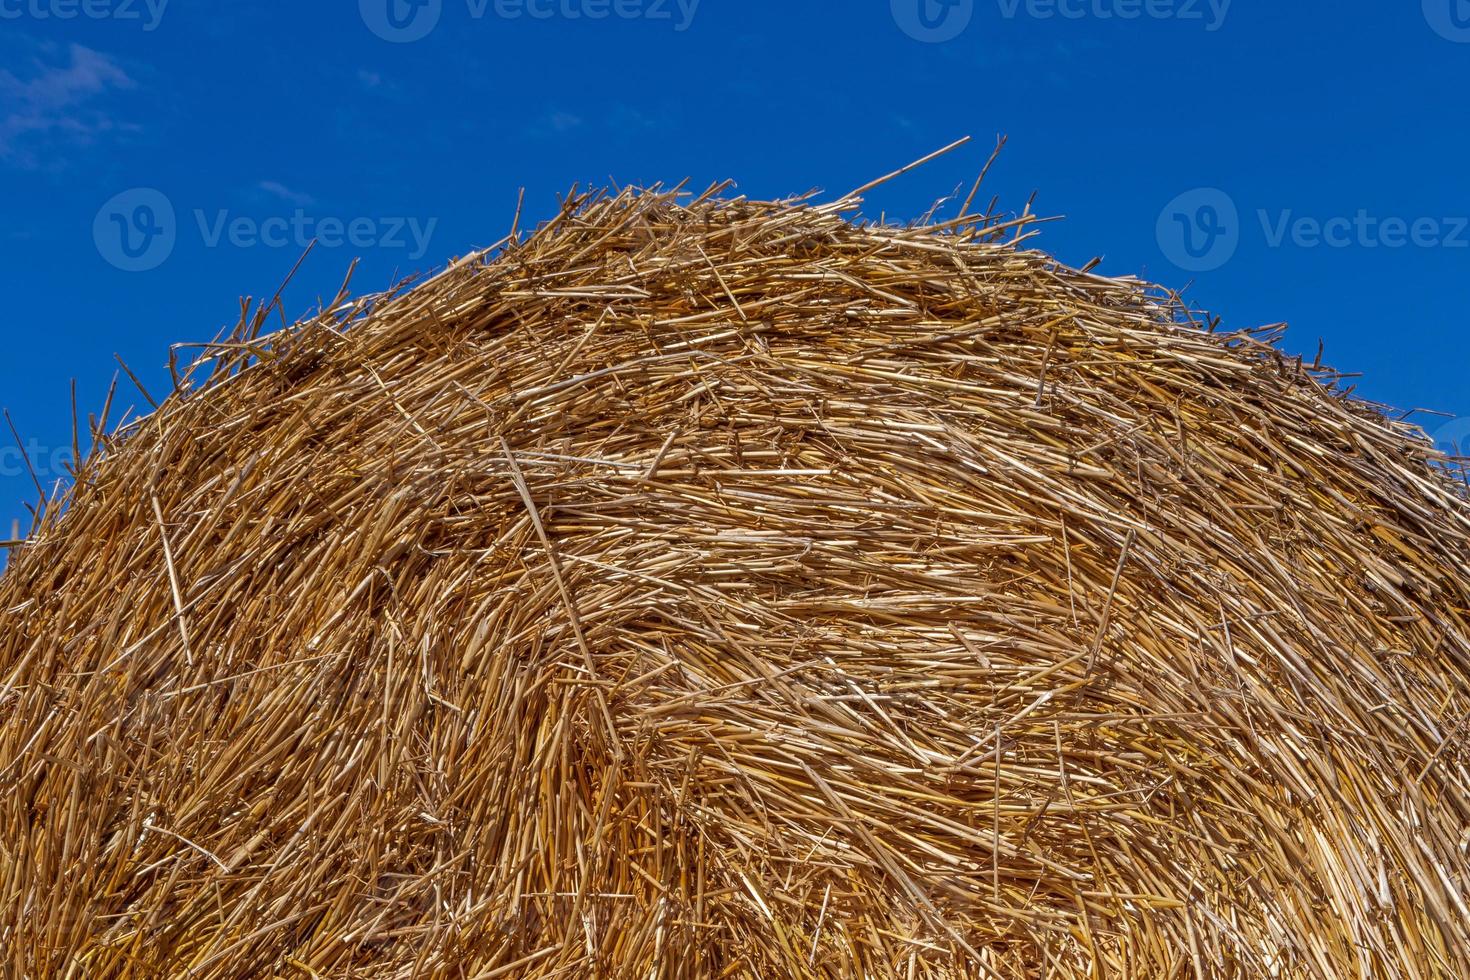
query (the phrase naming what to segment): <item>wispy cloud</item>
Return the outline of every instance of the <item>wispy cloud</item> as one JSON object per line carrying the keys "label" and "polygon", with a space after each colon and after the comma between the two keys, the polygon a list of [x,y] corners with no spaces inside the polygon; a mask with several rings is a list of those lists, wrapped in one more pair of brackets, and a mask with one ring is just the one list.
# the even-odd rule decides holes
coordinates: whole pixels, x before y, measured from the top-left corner
{"label": "wispy cloud", "polygon": [[311,195],[293,190],[274,180],[263,180],[256,185],[259,190],[292,204],[299,206],[307,206],[314,203],[314,199]]}
{"label": "wispy cloud", "polygon": [[585,120],[580,116],[561,109],[552,109],[539,117],[527,128],[527,134],[533,138],[542,139],[566,134],[582,128]]}
{"label": "wispy cloud", "polygon": [[384,100],[395,103],[403,103],[408,101],[402,87],[395,79],[376,70],[360,69],[355,72],[354,80],[363,93],[375,100]]}
{"label": "wispy cloud", "polygon": [[657,131],[666,131],[677,127],[676,113],[666,104],[638,107],[623,102],[614,102],[585,117],[562,108],[552,107],[535,118],[526,129],[527,136],[536,139],[551,139],[579,132],[595,132],[612,140],[627,140]]}
{"label": "wispy cloud", "polygon": [[77,44],[71,44],[61,63],[50,63],[43,57],[33,58],[28,68],[19,72],[0,68],[0,158],[24,166],[36,166],[46,153],[50,140],[87,144],[100,134],[136,128],[119,121],[97,104],[111,91],[133,89],[137,84],[122,67],[109,56]]}
{"label": "wispy cloud", "polygon": [[612,107],[607,116],[607,121],[610,127],[616,130],[626,132],[658,129],[662,125],[662,121],[642,110],[623,103],[618,103]]}

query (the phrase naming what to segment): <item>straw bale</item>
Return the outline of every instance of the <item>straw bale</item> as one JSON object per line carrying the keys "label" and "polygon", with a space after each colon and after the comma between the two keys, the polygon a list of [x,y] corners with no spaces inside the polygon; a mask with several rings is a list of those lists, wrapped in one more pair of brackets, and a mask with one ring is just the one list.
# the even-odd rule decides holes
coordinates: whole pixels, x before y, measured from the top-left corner
{"label": "straw bale", "polygon": [[982,216],[902,228],[854,221],[857,200],[750,202],[717,187],[699,196],[659,191],[571,195],[557,219],[393,293],[337,298],[300,324],[263,334],[271,304],[248,309],[151,413],[111,431],[0,576],[0,968],[6,976],[111,978],[874,977],[1470,977],[1470,757],[1470,506],[1450,470],[1414,428],[1346,395],[1332,372],[1279,354],[1274,330],[1223,334],[1147,283],[1067,268],[1027,246],[1032,220]]}

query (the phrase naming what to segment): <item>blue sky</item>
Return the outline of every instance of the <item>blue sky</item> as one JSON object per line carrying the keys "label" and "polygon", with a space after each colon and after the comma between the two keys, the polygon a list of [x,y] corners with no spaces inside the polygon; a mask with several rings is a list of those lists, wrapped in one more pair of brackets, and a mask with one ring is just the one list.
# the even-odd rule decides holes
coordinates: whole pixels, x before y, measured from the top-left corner
{"label": "blue sky", "polygon": [[[1401,408],[1432,408],[1463,420],[1422,417],[1427,428],[1470,441],[1466,312],[1470,305],[1470,196],[1464,163],[1470,140],[1470,0],[847,0],[334,0],[292,4],[238,0],[0,0],[0,280],[5,285],[0,393],[45,481],[59,477],[71,442],[70,382],[76,378],[82,414],[99,408],[119,353],[155,392],[166,390],[168,345],[209,339],[238,316],[240,295],[270,296],[313,235],[321,240],[284,299],[293,318],[335,291],[352,257],[362,256],[355,286],[370,291],[502,237],[524,186],[528,221],[547,215],[571,184],[734,180],[748,196],[777,197],[816,188],[839,194],[968,134],[975,143],[875,192],[869,211],[908,220],[974,179],[999,133],[1011,141],[987,183],[1003,205],[1067,217],[1047,227],[1038,244],[1073,265],[1101,255],[1103,272],[1141,275],[1178,288],[1233,327],[1290,321],[1289,347],[1360,373],[1362,394]],[[37,494],[14,449],[0,450],[0,539]],[[119,404],[145,404],[125,381]]]}

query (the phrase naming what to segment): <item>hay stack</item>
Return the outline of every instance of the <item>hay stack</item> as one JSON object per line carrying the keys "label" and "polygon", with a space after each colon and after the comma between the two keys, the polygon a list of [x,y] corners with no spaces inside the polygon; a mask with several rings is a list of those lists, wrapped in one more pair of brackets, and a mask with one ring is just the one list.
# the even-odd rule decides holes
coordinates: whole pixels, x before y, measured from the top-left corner
{"label": "hay stack", "polygon": [[209,350],[197,377],[103,446],[0,580],[0,944],[8,977],[1461,977],[1470,975],[1470,806],[1463,729],[1470,703],[1470,509],[1424,439],[1335,390],[1335,376],[1278,355],[1267,336],[1199,330],[1151,286],[1068,269],[1017,245],[1029,222],[972,219],[911,229],[853,225],[854,198],[830,205],[721,200],[719,187],[696,199],[658,193],[573,198],[556,221],[404,292],[333,303],[328,313],[261,340],[259,315]]}

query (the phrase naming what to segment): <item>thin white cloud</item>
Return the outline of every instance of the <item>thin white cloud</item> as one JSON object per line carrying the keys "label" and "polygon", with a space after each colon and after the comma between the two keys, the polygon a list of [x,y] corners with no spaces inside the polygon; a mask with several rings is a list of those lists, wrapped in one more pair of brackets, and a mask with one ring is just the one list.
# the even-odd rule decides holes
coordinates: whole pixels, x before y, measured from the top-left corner
{"label": "thin white cloud", "polygon": [[526,134],[533,139],[547,139],[561,136],[579,129],[584,126],[584,119],[576,114],[560,109],[552,109],[537,117],[526,129]]}
{"label": "thin white cloud", "polygon": [[306,206],[314,203],[314,199],[311,195],[293,190],[276,181],[270,180],[264,180],[257,184],[258,189],[289,203],[300,206]]}
{"label": "thin white cloud", "polygon": [[658,128],[660,124],[658,120],[644,111],[624,103],[619,103],[614,105],[608,114],[606,121],[609,126],[618,131],[623,132],[642,130],[650,130]]}
{"label": "thin white cloud", "polygon": [[60,139],[74,143],[88,143],[98,134],[136,128],[117,120],[94,104],[111,91],[133,89],[137,83],[110,56],[74,43],[67,50],[64,64],[52,64],[38,57],[22,73],[0,68],[0,158],[32,167],[46,152],[48,139]]}

